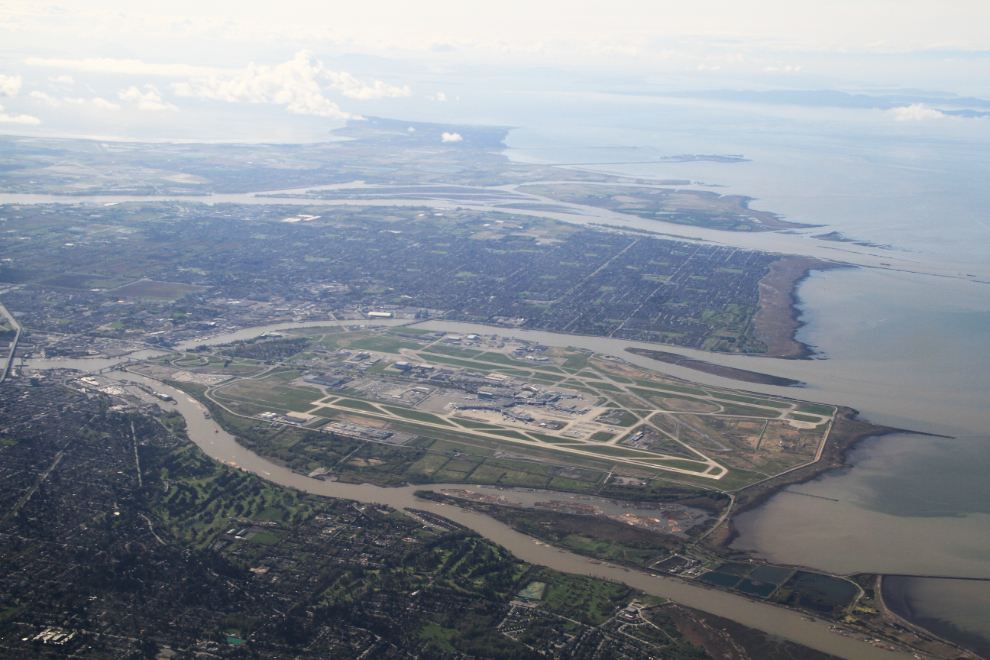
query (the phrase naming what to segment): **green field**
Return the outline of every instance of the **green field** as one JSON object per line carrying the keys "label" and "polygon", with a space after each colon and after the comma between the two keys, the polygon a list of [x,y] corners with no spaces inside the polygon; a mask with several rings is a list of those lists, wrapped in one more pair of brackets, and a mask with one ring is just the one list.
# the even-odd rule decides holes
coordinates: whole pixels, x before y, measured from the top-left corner
{"label": "green field", "polygon": [[455,418],[453,421],[454,423],[469,429],[486,430],[496,429],[499,427],[488,424],[465,419]]}
{"label": "green field", "polygon": [[369,403],[362,401],[350,399],[343,399],[343,398],[336,401],[333,405],[336,406],[381,414],[383,412],[379,408]]}
{"label": "green field", "polygon": [[[775,418],[781,414],[772,410],[732,404],[723,404],[723,413],[727,415],[738,415]],[[818,421],[817,418],[813,421]]]}
{"label": "green field", "polygon": [[[576,410],[603,409],[559,428],[549,422],[557,415],[589,415],[548,406],[545,413],[535,408],[531,414],[543,426],[523,427],[512,421],[473,421],[393,403],[364,398],[364,392],[388,391],[391,386],[412,387],[417,379],[395,373],[388,358],[361,372],[353,386],[329,397],[314,388],[289,385],[303,372],[292,361],[307,359],[306,366],[327,359],[300,344],[297,355],[280,361],[260,378],[244,378],[219,385],[212,395],[238,415],[255,415],[261,412],[312,412],[320,417],[314,427],[327,417],[374,415],[365,423],[416,436],[403,450],[415,455],[378,445],[373,452],[358,452],[346,465],[354,471],[341,479],[390,483],[432,480],[546,487],[555,479],[555,487],[586,492],[588,483],[533,467],[547,463],[510,465],[492,463],[490,456],[501,451],[538,461],[648,478],[668,470],[677,470],[677,479],[731,489],[787,469],[815,454],[808,447],[817,433],[824,439],[828,420],[809,430],[778,424],[767,427],[764,420],[819,422],[818,410],[833,412],[829,407],[659,380],[661,376],[627,364],[594,359],[592,353],[554,348],[546,354],[566,366],[526,362],[501,352],[440,344],[427,345],[380,330],[337,334],[340,344],[350,350],[403,351],[402,355],[485,375],[493,368],[513,379],[504,384],[511,389],[498,396],[513,397],[520,387],[585,392]],[[296,443],[278,442],[277,456],[304,471],[325,465],[321,441]],[[250,369],[265,368],[254,361],[233,362],[220,356],[189,353],[180,363],[187,368],[220,369],[223,365]],[[621,428],[628,435],[634,427],[657,435],[647,449],[610,445]],[[424,462],[423,450],[450,458],[459,453],[469,462],[454,464]],[[279,342],[322,341],[323,333]],[[583,430],[578,438],[562,435],[569,427]],[[711,457],[691,461],[692,448]],[[450,380],[435,384],[450,397]],[[475,381],[474,388],[501,386]],[[730,450],[713,453],[714,443]],[[757,446],[764,433],[773,440]]]}
{"label": "green field", "polygon": [[359,339],[350,343],[348,348],[388,353],[395,354],[399,354],[400,349],[420,349],[424,346],[416,341],[393,337],[385,335],[380,335]]}
{"label": "green field", "polygon": [[434,622],[430,622],[419,632],[419,637],[433,643],[445,652],[456,653],[457,649],[449,642],[458,631],[454,629],[445,628]]}
{"label": "green field", "polygon": [[382,409],[387,411],[392,414],[411,420],[440,425],[445,426],[453,426],[452,424],[432,414],[418,411],[411,409],[385,405],[381,405]]}
{"label": "green field", "polygon": [[836,407],[811,403],[802,403],[797,407],[797,411],[828,416],[833,415]]}
{"label": "green field", "polygon": [[306,412],[314,407],[314,402],[322,397],[322,393],[314,388],[304,387],[290,387],[254,380],[247,379],[236,381],[230,385],[225,385],[216,391],[215,398],[224,400],[245,403],[257,406],[271,405],[273,407],[296,412]]}
{"label": "green field", "polygon": [[758,399],[754,398],[729,394],[721,392],[716,392],[712,395],[719,399],[739,402],[784,409],[789,409],[792,405],[787,403],[768,399]]}

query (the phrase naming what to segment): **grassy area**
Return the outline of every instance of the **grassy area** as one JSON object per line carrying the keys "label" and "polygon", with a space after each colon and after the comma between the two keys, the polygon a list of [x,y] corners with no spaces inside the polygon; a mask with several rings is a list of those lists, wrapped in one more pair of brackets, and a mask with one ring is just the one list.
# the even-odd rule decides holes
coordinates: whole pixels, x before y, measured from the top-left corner
{"label": "grassy area", "polygon": [[429,353],[435,353],[471,359],[481,355],[484,351],[463,348],[455,346],[442,344],[436,344],[424,349]]}
{"label": "grassy area", "polygon": [[277,543],[283,538],[279,534],[268,532],[264,532],[256,535],[249,539],[250,542],[259,544],[272,545]]}
{"label": "grassy area", "polygon": [[557,387],[579,391],[598,397],[599,392],[584,385],[583,381],[566,380],[559,383]]}
{"label": "grassy area", "polygon": [[[155,507],[155,512],[165,528],[178,538],[183,539],[198,547],[207,547],[230,527],[230,519],[271,520],[288,523],[299,523],[312,515],[312,509],[295,494],[242,471],[227,467],[208,458],[196,447],[190,443],[175,449],[160,459],[161,479],[170,484],[168,492]],[[262,544],[275,543],[281,538],[277,533],[265,533],[254,537],[253,541]]]}
{"label": "grassy area", "polygon": [[[348,607],[373,595],[408,594],[419,592],[475,599],[473,604],[453,612],[427,612],[415,623],[414,634],[434,648],[426,652],[498,658],[523,657],[498,645],[515,644],[494,630],[506,602],[532,581],[546,583],[539,619],[557,628],[575,625],[558,619],[558,615],[590,625],[601,624],[639,593],[623,585],[525,564],[502,548],[470,531],[426,533],[416,522],[399,513],[386,514],[364,506],[361,521],[354,523],[355,510],[351,502],[308,495],[267,483],[257,477],[210,460],[188,441],[156,457],[148,454],[148,467],[170,485],[165,496],[155,504],[156,529],[177,535],[177,540],[202,548],[210,547],[230,528],[251,525],[248,521],[275,522],[248,540],[230,542],[238,551],[239,570],[272,559],[291,562],[291,572],[300,575],[298,608]],[[396,544],[394,558],[371,568],[342,562],[331,552],[314,552],[304,545],[315,530],[301,526],[317,516],[340,527],[339,543],[360,547],[381,538],[414,538],[417,542]],[[641,566],[658,552],[657,547],[643,547],[634,539],[597,539],[593,533],[567,532],[564,545],[586,553],[598,553],[613,560]],[[227,635],[249,639],[258,620],[234,612],[221,617],[220,631]],[[477,462],[427,455],[431,470],[440,474],[463,474]],[[217,418],[249,433],[253,421],[221,415]],[[642,534],[629,526],[603,520],[621,533]],[[297,443],[306,442],[313,434],[293,428]],[[13,606],[0,610],[0,619],[17,614]],[[545,473],[551,468],[534,464],[531,469]],[[173,425],[183,422],[169,418],[166,422]],[[532,481],[544,475],[528,474]],[[504,462],[519,468],[519,462]],[[524,472],[511,478],[523,479]]]}
{"label": "grassy area", "polygon": [[623,449],[619,447],[609,446],[600,446],[586,445],[581,448],[591,453],[599,454],[607,456],[612,456],[646,461],[651,460],[651,456],[642,452],[638,452],[631,450]]}
{"label": "grassy area", "polygon": [[378,335],[359,339],[350,343],[349,348],[380,352],[400,355],[400,349],[405,349],[418,350],[422,348],[422,344],[413,340],[409,340],[385,335]]}
{"label": "grassy area", "polygon": [[336,406],[381,414],[383,412],[377,407],[368,402],[350,399],[341,398],[332,405]]}
{"label": "grassy area", "polygon": [[[723,404],[723,414],[730,415],[752,416],[776,418],[781,414],[777,412],[765,409],[731,404]],[[814,421],[818,421],[816,418]]]}
{"label": "grassy area", "polygon": [[[298,370],[292,369],[275,369],[262,377],[262,380],[266,380],[270,379],[288,382],[296,379],[300,377],[302,373]],[[323,394],[320,391],[313,388],[305,388],[315,392],[319,395]]]}
{"label": "grassy area", "polygon": [[641,420],[638,416],[631,412],[624,410],[616,415],[618,417],[619,421],[614,424],[624,427],[630,427],[638,423]]}
{"label": "grassy area", "polygon": [[626,605],[632,597],[632,590],[624,585],[606,582],[588,577],[570,574],[553,573],[545,569],[538,569],[531,572],[527,577],[548,584],[543,600],[549,608],[566,616],[590,625],[598,625],[613,615],[617,607]]}
{"label": "grassy area", "polygon": [[528,434],[532,437],[542,442],[557,445],[566,445],[578,447],[583,446],[581,443],[577,443],[575,440],[546,435],[530,431]]}
{"label": "grassy area", "polygon": [[569,534],[557,543],[566,548],[599,557],[640,565],[645,564],[658,557],[657,551],[649,548],[635,548],[597,539],[590,536],[579,534]]}
{"label": "grassy area", "polygon": [[[714,402],[685,395],[672,392],[646,390],[638,388],[630,387],[629,391],[643,398],[648,401],[651,401],[659,405],[659,399],[672,399],[693,402],[702,406],[716,406]],[[730,406],[734,404],[725,404]]]}
{"label": "grassy area", "polygon": [[[534,487],[548,487],[553,479],[558,479],[553,487],[576,492],[590,492],[594,486],[585,482],[562,480],[549,474],[550,465],[489,458],[500,442],[441,430],[418,427],[412,422],[391,422],[392,428],[423,436],[404,447],[383,445],[292,427],[271,428],[259,425],[256,420],[232,416],[213,406],[214,417],[243,444],[254,451],[304,474],[318,467],[334,467],[340,481],[351,483],[374,483],[380,485],[399,485],[403,483],[446,482],[479,483]],[[551,459],[557,454],[520,446],[512,449],[516,453]],[[607,471],[609,466],[578,459],[574,463],[601,471]],[[361,401],[343,400],[361,406],[371,405]],[[203,387],[192,386],[201,397]],[[346,456],[352,457],[344,463],[339,462]]]}
{"label": "grassy area", "polygon": [[753,404],[757,405],[783,409],[787,409],[791,407],[789,403],[767,399],[760,399],[749,397],[729,394],[721,392],[714,392],[713,396],[719,399]]}
{"label": "grassy area", "polygon": [[431,334],[433,331],[429,330],[405,327],[400,329],[392,332],[388,332],[389,335],[400,334],[416,336],[420,337]]}
{"label": "grassy area", "polygon": [[833,415],[835,412],[835,407],[826,405],[811,403],[803,403],[796,407],[796,411],[829,416]]}
{"label": "grassy area", "polygon": [[705,396],[711,393],[707,391],[691,387],[673,385],[664,383],[660,383],[650,380],[637,379],[634,383],[642,387],[677,392],[699,396]]}
{"label": "grassy area", "polygon": [[450,642],[458,630],[450,628],[445,628],[434,622],[430,622],[419,632],[419,637],[433,643],[445,652],[456,653],[457,650]]}
{"label": "grassy area", "polygon": [[541,371],[545,371],[557,374],[565,373],[551,363],[542,363],[516,359],[501,353],[487,352],[475,358],[476,360],[480,361],[525,368],[530,368]]}
{"label": "grassy area", "polygon": [[[461,367],[475,371],[479,371],[493,374],[492,365],[431,354],[429,357],[429,361]],[[531,373],[503,367],[500,367],[497,371],[505,374],[528,378]]]}
{"label": "grassy area", "polygon": [[597,367],[593,365],[591,367],[600,373],[601,376],[611,381],[627,385],[632,384],[636,384],[634,380],[625,377]]}
{"label": "grassy area", "polygon": [[589,358],[591,354],[586,352],[575,352],[567,355],[565,360],[562,365],[563,369],[577,373],[588,367]]}
{"label": "grassy area", "polygon": [[281,381],[275,377],[274,382],[266,382],[247,379],[238,381],[216,390],[216,398],[231,401],[238,401],[262,407],[268,406],[298,412],[306,412],[314,407],[314,402],[323,397],[322,392],[314,388],[306,387],[289,387],[276,384]]}
{"label": "grassy area", "polygon": [[687,461],[658,459],[660,460],[648,460],[658,466],[671,467],[700,473],[705,471],[709,467],[707,463],[702,463]]}
{"label": "grassy area", "polygon": [[432,414],[411,409],[385,405],[382,405],[381,408],[394,415],[408,419],[417,421],[445,426],[453,426],[452,424]]}
{"label": "grassy area", "polygon": [[543,374],[541,373],[531,378],[532,382],[537,384],[554,386],[567,378],[563,376],[556,376],[548,374]]}
{"label": "grassy area", "polygon": [[513,439],[524,440],[529,440],[526,436],[518,432],[510,430],[506,430],[491,430],[486,432],[491,434]]}
{"label": "grassy area", "polygon": [[[652,380],[649,373],[597,360],[589,353],[552,348],[547,354],[564,363],[565,376],[559,366],[525,362],[494,351],[485,352],[438,344],[422,355],[434,361],[488,374],[491,367],[537,384],[554,384],[590,392],[599,387],[608,397],[592,396],[593,404],[614,409],[602,424],[615,427],[589,429],[591,444],[503,424],[465,419],[445,419],[437,414],[397,404],[368,400],[349,390],[330,406],[314,411],[322,418],[365,415],[368,424],[379,426],[387,415],[389,429],[411,433],[418,437],[401,449],[375,444],[373,450],[363,448],[338,466],[342,458],[326,437],[301,438],[288,435],[259,438],[256,450],[304,474],[318,467],[335,468],[342,481],[384,484],[431,481],[471,482],[558,488],[575,492],[587,492],[587,481],[546,472],[549,462],[606,472],[617,467],[623,474],[648,479],[670,467],[695,473],[671,475],[675,479],[727,488],[759,480],[792,466],[809,442],[805,435],[813,433],[785,426],[788,419],[813,423],[819,421],[810,411],[833,411],[830,407],[807,404],[771,425],[773,444],[796,442],[791,456],[768,456],[748,449],[749,435],[762,432],[763,418],[777,419],[793,404],[762,397],[706,389],[677,381]],[[708,469],[708,463],[682,459],[683,454],[668,448],[676,458],[662,458],[658,454],[605,444],[614,440],[619,428],[631,430],[658,409],[683,415],[717,412],[715,416],[697,418],[710,421],[715,434],[736,449],[720,459],[735,469],[717,483],[696,474]],[[220,386],[216,397],[240,415],[253,415],[267,410],[310,412],[325,395],[313,388],[290,386],[300,371],[281,365],[260,380],[245,379]],[[340,333],[341,344],[353,349],[396,351],[406,348],[422,351],[422,343],[388,334]],[[189,368],[232,366],[259,368],[258,363],[189,354],[184,361]],[[504,465],[489,458],[499,451],[548,463]],[[447,460],[437,465],[423,459],[427,452],[441,452]],[[446,461],[458,453],[472,462],[447,465]],[[687,439],[693,446],[708,447],[700,438]],[[618,459],[633,460],[641,465],[617,464]],[[624,394],[616,383],[631,385]],[[608,372],[612,367],[631,378]],[[546,444],[538,447],[531,440]],[[758,422],[743,417],[760,418]]]}
{"label": "grassy area", "polygon": [[458,418],[454,418],[452,421],[457,424],[466,428],[484,430],[500,428],[499,427],[480,422]]}

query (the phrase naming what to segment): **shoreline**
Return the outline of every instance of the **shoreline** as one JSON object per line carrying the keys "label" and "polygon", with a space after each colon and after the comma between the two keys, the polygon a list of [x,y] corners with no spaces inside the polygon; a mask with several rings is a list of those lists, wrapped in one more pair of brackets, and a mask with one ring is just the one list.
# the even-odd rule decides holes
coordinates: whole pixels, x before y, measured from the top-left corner
{"label": "shoreline", "polygon": [[800,286],[812,272],[853,267],[848,265],[825,261],[811,257],[785,256],[772,264],[770,272],[760,280],[758,308],[752,322],[754,337],[767,345],[768,351],[756,356],[785,359],[812,359],[817,353],[813,348],[797,340],[795,335],[807,324],[799,318],[802,313],[798,306],[802,303],[797,293]]}
{"label": "shoreline", "polygon": [[773,212],[765,211],[761,211],[750,208],[749,203],[759,200],[756,198],[739,194],[721,196],[722,199],[729,200],[737,207],[740,213],[747,214],[759,221],[761,225],[774,229],[803,229],[823,227],[825,225],[792,222],[782,219],[781,215]]}
{"label": "shoreline", "polygon": [[832,470],[849,468],[848,454],[866,439],[900,433],[930,435],[921,432],[877,425],[857,419],[859,412],[849,407],[840,407],[817,460],[771,478],[732,492],[734,499],[731,509],[720,526],[713,528],[700,544],[708,550],[720,556],[733,551],[731,544],[738,538],[739,533],[734,524],[734,519],[741,514],[759,507],[788,486],[809,482]]}
{"label": "shoreline", "polygon": [[[931,617],[914,615],[910,610],[910,596],[902,586],[900,591],[888,587],[890,579],[980,579],[978,578],[943,578],[924,576],[885,575],[880,575],[876,591],[884,612],[898,623],[917,635],[919,630],[942,643],[981,658],[990,658],[990,647],[985,640],[976,634],[968,632],[951,623]],[[897,604],[892,604],[892,600]]]}

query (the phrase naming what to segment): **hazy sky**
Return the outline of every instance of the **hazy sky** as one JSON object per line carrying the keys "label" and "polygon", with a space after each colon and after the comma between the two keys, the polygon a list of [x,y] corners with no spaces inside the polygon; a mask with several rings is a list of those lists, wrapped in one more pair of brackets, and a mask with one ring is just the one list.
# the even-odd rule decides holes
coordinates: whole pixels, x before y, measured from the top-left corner
{"label": "hazy sky", "polygon": [[[1,133],[101,133],[120,126],[145,127],[174,124],[178,115],[193,124],[219,120],[228,113],[260,112],[339,122],[362,113],[402,116],[406,109],[422,117],[428,104],[457,103],[461,96],[505,88],[650,92],[692,89],[832,89],[873,92],[906,88],[990,97],[990,1],[833,0],[829,2],[693,0],[689,2],[613,0],[609,2],[506,0],[482,4],[450,1],[277,2],[250,0],[227,2],[179,0],[163,3],[88,0],[53,3],[0,2],[0,118]],[[936,116],[917,107],[904,117],[919,119]]]}

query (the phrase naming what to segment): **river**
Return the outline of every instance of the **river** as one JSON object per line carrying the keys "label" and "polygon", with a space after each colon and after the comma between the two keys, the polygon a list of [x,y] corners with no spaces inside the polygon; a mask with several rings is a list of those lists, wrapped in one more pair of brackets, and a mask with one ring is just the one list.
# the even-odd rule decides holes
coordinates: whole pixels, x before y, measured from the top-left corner
{"label": "river", "polygon": [[[786,253],[888,270],[931,274],[946,278],[990,280],[990,263],[968,263],[964,268],[950,258],[920,258],[916,255],[901,251],[889,251],[874,246],[814,240],[810,233],[748,232],[727,232],[691,226],[673,224],[597,208],[574,205],[533,196],[534,201],[544,201],[557,207],[572,207],[574,213],[511,209],[512,214],[550,218],[578,225],[609,225],[660,233],[675,238],[702,241],[747,249]],[[290,196],[275,198],[265,195],[303,193],[325,187],[315,186],[296,190],[249,193],[223,193],[199,196],[121,195],[72,196],[28,193],[0,193],[0,204],[80,204],[101,205],[131,202],[179,202],[213,205],[222,204],[278,205],[319,207],[324,206],[427,206],[442,210],[460,208],[486,212],[494,211],[507,212],[491,204],[481,205],[459,200],[400,199],[326,200]],[[366,190],[373,187],[355,182],[354,186]]]}
{"label": "river", "polygon": [[[815,274],[800,287],[802,319],[806,324],[799,337],[819,350],[829,360],[792,361],[716,355],[677,348],[676,352],[721,364],[797,379],[810,385],[801,391],[744,383],[744,389],[854,407],[869,421],[948,436],[941,438],[899,434],[864,443],[850,458],[851,466],[796,489],[840,500],[836,502],[782,493],[737,521],[741,532],[736,547],[754,551],[771,560],[840,572],[866,571],[990,577],[990,559],[985,552],[990,526],[990,481],[985,478],[990,442],[985,421],[990,399],[985,377],[990,371],[986,339],[990,321],[990,287],[972,280],[990,280],[985,221],[948,231],[930,220],[940,211],[932,201],[911,219],[922,198],[906,194],[891,212],[921,231],[897,251],[812,240],[809,234],[737,234],[670,225],[602,211],[586,215],[516,211],[581,224],[608,223],[667,232],[697,240],[839,260],[868,267]],[[815,218],[798,212],[824,196],[838,204],[848,218],[836,228],[851,232],[857,227],[869,228],[866,238],[886,241],[892,227],[855,210],[857,200],[873,212],[886,192],[871,185],[849,200],[833,193],[848,185],[831,179],[820,194],[795,195],[801,184],[795,174],[776,190],[752,186],[776,179],[761,175],[758,162],[723,168],[713,163],[626,167],[629,174],[653,176],[689,169],[708,180],[728,180],[743,172],[725,192],[757,192],[766,198],[759,208],[789,210],[789,219],[820,222],[830,214],[825,206]],[[691,381],[732,387],[740,384],[672,365],[663,365],[623,352],[632,342],[436,322],[418,327],[515,335],[553,345],[572,345],[614,355]],[[433,205],[441,209],[465,204],[418,200],[332,201],[241,194],[159,199],[197,203],[320,205]],[[959,196],[959,168],[934,176],[930,170],[902,183],[904,192],[927,186],[924,193],[946,206]],[[123,201],[155,201],[158,197],[72,197],[2,194],[0,203],[109,203]],[[960,591],[953,621],[990,640],[990,619],[969,616],[964,612],[969,592]],[[819,143],[808,148],[802,171],[809,182],[818,174]],[[962,217],[972,201],[960,197],[949,217]],[[986,168],[965,177],[962,188],[973,187]],[[253,336],[257,329],[247,329],[216,341]],[[910,591],[911,598],[935,592],[930,588]],[[854,180],[863,169],[847,168]],[[951,592],[956,581],[942,585]]]}
{"label": "river", "polygon": [[[990,520],[986,481],[988,440],[983,426],[987,393],[978,382],[990,368],[990,354],[982,349],[984,323],[990,303],[987,287],[967,281],[939,289],[938,314],[921,313],[936,292],[929,278],[917,275],[844,270],[816,274],[802,288],[804,316],[809,323],[799,337],[828,354],[829,360],[780,360],[713,354],[676,347],[676,352],[728,366],[751,369],[803,381],[809,387],[798,389],[736,382],[674,365],[662,364],[624,351],[628,346],[654,347],[645,343],[444,321],[421,322],[416,328],[454,332],[512,336],[549,345],[585,348],[696,382],[855,407],[872,421],[953,437],[942,438],[900,433],[864,442],[849,458],[854,469],[829,473],[814,482],[790,488],[830,499],[800,497],[783,491],[765,505],[738,518],[738,548],[753,551],[771,561],[839,573],[868,572],[973,577],[987,577],[986,534]],[[180,349],[250,338],[266,332],[336,324],[331,321],[286,323],[251,328],[179,345]],[[970,615],[965,600],[957,603],[942,631],[956,621],[968,634],[987,635],[986,621]],[[107,366],[114,361],[86,360],[30,361],[30,367],[61,366],[88,370]],[[886,285],[902,293],[878,300],[868,294],[870,289],[852,285],[865,279],[873,286]],[[958,338],[951,346],[918,346],[919,336],[939,338],[946,333]],[[966,583],[960,599],[973,591],[990,594],[988,583]],[[940,582],[940,593],[950,593],[964,583],[954,580]],[[969,351],[968,370],[955,363],[960,349]],[[916,599],[935,592],[931,588],[904,592]],[[392,326],[407,323],[400,320],[379,320],[367,325]],[[849,317],[862,319],[850,325]]]}
{"label": "river", "polygon": [[[783,491],[758,508],[735,519],[740,536],[734,545],[771,561],[839,573],[867,572],[985,578],[990,576],[990,559],[985,552],[990,526],[990,441],[985,424],[990,395],[982,383],[990,369],[990,352],[985,350],[986,327],[990,327],[990,288],[977,283],[936,281],[920,275],[858,270],[818,272],[801,287],[802,319],[807,323],[798,336],[828,356],[827,360],[779,360],[712,354],[674,347],[675,352],[729,366],[746,368],[803,381],[809,386],[801,389],[739,383],[627,353],[626,347],[651,345],[605,338],[558,334],[433,320],[415,327],[453,332],[513,336],[549,345],[586,348],[696,382],[854,407],[869,421],[948,437],[896,434],[864,441],[849,457],[851,469],[831,472],[814,481],[787,489],[820,496],[804,497]],[[971,639],[990,639],[990,622],[978,603],[990,601],[990,583],[927,579],[916,588],[902,589],[900,602],[913,602],[911,611],[929,613],[915,622],[930,625],[938,604],[938,632],[972,648]],[[873,295],[879,288],[889,292],[883,297]],[[934,604],[923,600],[938,593]]]}
{"label": "river", "polygon": [[[918,321],[908,323],[913,310],[898,307],[911,298],[911,279],[924,281],[921,276],[899,275],[906,279],[904,300],[871,301],[867,295],[843,295],[830,303],[815,301],[823,307],[871,306],[885,320],[869,322],[871,332],[854,327],[860,352],[841,353],[829,360],[778,360],[714,354],[676,347],[678,353],[728,366],[753,369],[802,381],[809,387],[797,389],[737,382],[628,353],[626,347],[656,348],[643,342],[505,328],[448,321],[427,321],[414,326],[421,329],[515,337],[551,346],[584,348],[699,383],[854,407],[870,420],[900,428],[952,436],[944,439],[912,434],[897,434],[866,442],[850,457],[857,470],[830,473],[817,481],[794,489],[831,498],[826,500],[782,494],[737,521],[742,535],[736,547],[756,551],[772,561],[841,573],[866,572],[986,577],[990,571],[983,549],[990,520],[990,497],[982,497],[986,490],[985,391],[976,385],[981,373],[990,372],[990,353],[981,350],[980,311],[973,311],[969,335],[956,331],[972,350],[970,364],[982,368],[963,372],[944,369],[945,355],[936,350],[912,351]],[[318,325],[308,322],[246,329],[200,342],[185,342],[179,349],[225,342],[273,331]],[[967,282],[961,300],[944,299],[947,310],[966,317],[964,304],[981,307],[974,295],[988,288]],[[844,339],[828,328],[824,318],[813,327],[827,326],[807,339],[831,338],[828,351],[838,350]],[[837,289],[831,283],[815,280],[811,288],[819,285],[829,291]],[[829,278],[848,276],[849,270],[826,273]],[[901,364],[904,353],[912,354],[914,363]],[[940,502],[937,508],[922,506],[925,500]],[[945,323],[959,323],[958,318],[946,318]],[[876,277],[894,277],[888,273],[877,273]]]}
{"label": "river", "polygon": [[271,482],[313,494],[388,505],[399,509],[428,507],[443,516],[470,528],[506,548],[522,560],[565,572],[613,579],[651,594],[668,598],[687,606],[694,607],[850,660],[910,658],[908,654],[892,653],[855,640],[829,633],[827,622],[806,620],[795,612],[673,578],[658,577],[603,564],[592,564],[585,558],[545,545],[537,545],[534,540],[492,519],[456,507],[424,502],[414,497],[414,491],[424,489],[459,488],[463,485],[438,485],[383,488],[366,484],[354,485],[309,478],[269,462],[241,446],[212,420],[204,417],[205,408],[183,392],[136,374],[118,373],[115,377],[149,385],[174,397],[178,405],[162,404],[167,409],[176,409],[185,417],[189,436],[211,458],[234,464]]}

